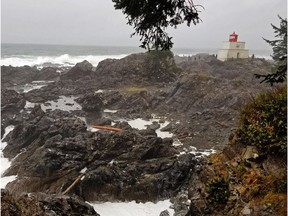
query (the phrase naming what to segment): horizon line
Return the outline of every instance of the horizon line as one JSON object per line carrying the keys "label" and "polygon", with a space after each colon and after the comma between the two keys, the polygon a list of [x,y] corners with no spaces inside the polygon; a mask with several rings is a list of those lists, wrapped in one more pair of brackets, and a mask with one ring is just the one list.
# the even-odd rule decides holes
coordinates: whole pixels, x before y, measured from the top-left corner
{"label": "horizon line", "polygon": [[[40,43],[33,43],[15,42],[2,42],[1,40],[1,48],[3,44],[4,45],[36,45],[55,46],[66,46],[91,47],[117,47],[136,48],[140,50],[147,51],[147,50],[142,48],[138,46],[128,45],[107,45],[85,44],[66,44]],[[176,49],[189,49],[208,50],[217,50],[222,49],[219,47],[209,47],[211,48],[205,47],[178,47],[176,46],[171,48],[171,50]],[[256,48],[254,49],[250,49],[248,50],[252,50],[271,51],[268,49],[262,49]]]}

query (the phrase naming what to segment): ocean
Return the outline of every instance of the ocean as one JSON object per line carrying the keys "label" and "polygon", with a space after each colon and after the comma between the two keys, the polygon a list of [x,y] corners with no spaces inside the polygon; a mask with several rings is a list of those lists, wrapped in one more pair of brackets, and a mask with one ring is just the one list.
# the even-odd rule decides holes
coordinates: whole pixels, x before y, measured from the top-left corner
{"label": "ocean", "polygon": [[[121,46],[117,47],[107,46],[91,46],[69,45],[54,45],[32,44],[1,44],[1,65],[10,66],[25,66],[23,65],[34,66],[40,68],[48,66],[65,67],[69,67],[73,66],[77,63],[86,60],[90,62],[93,66],[97,66],[100,61],[109,58],[119,59],[133,53],[147,52],[146,50],[136,47],[127,47]],[[216,49],[204,49],[182,48],[173,48],[172,51],[174,55],[185,56],[190,56],[201,53],[217,54],[218,50]],[[250,50],[250,55],[254,54],[256,57],[270,59],[272,52],[271,50]]]}

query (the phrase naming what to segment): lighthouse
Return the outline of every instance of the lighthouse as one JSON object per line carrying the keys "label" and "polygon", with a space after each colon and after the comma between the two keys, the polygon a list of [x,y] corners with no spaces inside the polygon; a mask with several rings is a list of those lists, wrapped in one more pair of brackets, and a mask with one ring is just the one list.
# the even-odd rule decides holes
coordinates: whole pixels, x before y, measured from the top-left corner
{"label": "lighthouse", "polygon": [[244,59],[249,57],[249,50],[247,49],[245,49],[245,42],[239,41],[238,40],[238,36],[234,31],[233,33],[229,35],[229,41],[224,41],[222,45],[222,49],[219,50],[218,53],[217,59],[224,61],[228,59]]}

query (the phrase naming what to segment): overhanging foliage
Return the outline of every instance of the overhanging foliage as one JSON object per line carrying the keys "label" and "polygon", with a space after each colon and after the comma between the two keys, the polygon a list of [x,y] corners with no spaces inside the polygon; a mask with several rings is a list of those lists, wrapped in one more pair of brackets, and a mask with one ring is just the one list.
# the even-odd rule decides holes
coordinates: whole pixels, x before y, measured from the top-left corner
{"label": "overhanging foliage", "polygon": [[112,0],[115,4],[115,9],[120,9],[123,13],[127,15],[128,23],[130,25],[136,30],[131,36],[136,35],[134,34],[140,35],[140,41],[142,41],[141,47],[149,50],[151,49],[160,50],[167,50],[171,49],[173,45],[172,38],[166,33],[166,28],[170,26],[176,28],[178,25],[186,22],[189,27],[191,23],[196,25],[200,20],[198,14],[200,5],[194,5],[193,0]]}
{"label": "overhanging foliage", "polygon": [[263,75],[255,74],[257,78],[263,78],[261,82],[266,82],[271,84],[272,85],[275,83],[281,83],[285,81],[286,80],[287,72],[287,19],[284,19],[279,16],[278,16],[280,20],[280,27],[276,27],[275,25],[271,24],[272,28],[274,29],[275,37],[279,39],[274,40],[270,40],[264,39],[266,42],[272,46],[273,52],[272,57],[274,61],[274,64],[272,69],[272,73],[265,75]]}

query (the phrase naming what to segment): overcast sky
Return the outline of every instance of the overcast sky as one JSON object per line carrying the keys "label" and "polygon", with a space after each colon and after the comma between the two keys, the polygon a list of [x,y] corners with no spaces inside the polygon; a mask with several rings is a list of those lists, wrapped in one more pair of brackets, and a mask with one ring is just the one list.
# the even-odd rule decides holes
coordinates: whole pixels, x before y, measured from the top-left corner
{"label": "overcast sky", "polygon": [[[116,46],[140,46],[139,37],[130,38],[130,34],[134,32],[132,27],[126,25],[126,19],[120,10],[114,10],[112,0],[1,0],[1,43],[25,43],[58,44],[93,45]],[[176,29],[169,30],[171,36],[173,37],[174,47],[185,48],[217,48],[221,47],[222,41],[228,40],[228,35],[234,31],[239,35],[239,41],[245,41],[247,49],[272,49],[262,38],[273,39],[274,35],[273,30],[270,24],[280,25],[277,15],[287,18],[287,0],[194,0],[194,4],[202,4],[205,8],[200,14],[202,22],[196,26],[188,27],[184,24]]]}

